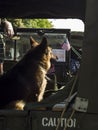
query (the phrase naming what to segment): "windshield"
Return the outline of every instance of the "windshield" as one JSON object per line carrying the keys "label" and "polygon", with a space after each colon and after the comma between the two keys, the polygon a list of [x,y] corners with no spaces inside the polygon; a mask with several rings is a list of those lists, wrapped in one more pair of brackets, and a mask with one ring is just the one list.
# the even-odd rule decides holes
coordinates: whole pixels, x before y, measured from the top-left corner
{"label": "windshield", "polygon": [[[54,53],[58,55],[58,61],[60,61],[65,62],[66,58],[65,57],[66,53],[65,50],[62,50],[62,45],[66,39],[67,37],[69,40],[70,36],[69,38],[70,32],[70,30],[66,29],[27,29],[29,30],[22,28],[24,29],[17,30],[17,35],[12,38],[14,39],[8,39],[2,35],[3,37],[3,42],[1,37],[1,43],[4,47],[1,49],[5,48],[4,49],[4,52],[2,49],[2,54],[3,54],[1,57],[7,60],[20,60],[29,49],[31,48],[30,43],[30,36],[32,36],[36,41],[40,42],[42,38],[42,36],[46,36],[48,40],[48,41],[52,48]],[[62,59],[61,57],[62,54]]]}

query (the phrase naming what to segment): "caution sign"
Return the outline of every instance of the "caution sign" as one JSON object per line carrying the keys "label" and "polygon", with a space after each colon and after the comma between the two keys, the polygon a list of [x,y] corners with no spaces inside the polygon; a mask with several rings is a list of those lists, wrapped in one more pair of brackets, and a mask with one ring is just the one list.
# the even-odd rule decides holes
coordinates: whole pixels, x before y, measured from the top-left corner
{"label": "caution sign", "polygon": [[56,127],[60,121],[60,127],[66,127],[64,126],[68,125],[66,126],[70,128],[74,127],[75,129],[76,125],[76,118],[70,119],[68,123],[67,125],[67,121],[67,118],[57,118],[49,117],[51,118],[43,117],[42,120],[42,126],[45,127]]}
{"label": "caution sign", "polygon": [[60,121],[59,128],[61,128],[61,130],[67,125],[67,128],[76,128],[77,123],[77,119],[74,117],[71,118],[68,122],[67,124],[67,121],[70,114],[68,113],[64,114],[64,117],[60,118],[61,114],[61,112],[46,111],[32,111],[31,115],[32,119],[32,130],[55,130],[55,129]]}

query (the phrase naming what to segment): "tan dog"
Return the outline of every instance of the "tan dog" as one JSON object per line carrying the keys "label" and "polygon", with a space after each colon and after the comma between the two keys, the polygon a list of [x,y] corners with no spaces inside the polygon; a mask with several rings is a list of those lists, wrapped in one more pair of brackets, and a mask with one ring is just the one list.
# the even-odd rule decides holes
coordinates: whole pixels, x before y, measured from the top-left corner
{"label": "tan dog", "polygon": [[32,47],[22,59],[16,65],[0,78],[0,107],[3,108],[7,105],[10,104],[11,108],[16,108],[22,110],[25,104],[25,103],[32,102],[40,102],[43,98],[47,82],[46,77],[47,72],[49,69],[51,65],[51,61],[50,63],[51,58],[57,58],[52,55],[52,50],[49,46],[46,38],[44,36],[40,44],[35,41],[35,40],[31,38],[32,46]]}

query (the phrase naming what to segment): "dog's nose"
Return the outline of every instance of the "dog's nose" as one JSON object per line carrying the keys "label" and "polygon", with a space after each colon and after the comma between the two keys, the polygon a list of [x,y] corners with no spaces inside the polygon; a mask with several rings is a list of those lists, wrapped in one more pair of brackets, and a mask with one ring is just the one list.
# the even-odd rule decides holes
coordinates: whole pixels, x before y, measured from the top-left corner
{"label": "dog's nose", "polygon": [[52,59],[57,60],[58,60],[58,56],[54,55],[52,55]]}

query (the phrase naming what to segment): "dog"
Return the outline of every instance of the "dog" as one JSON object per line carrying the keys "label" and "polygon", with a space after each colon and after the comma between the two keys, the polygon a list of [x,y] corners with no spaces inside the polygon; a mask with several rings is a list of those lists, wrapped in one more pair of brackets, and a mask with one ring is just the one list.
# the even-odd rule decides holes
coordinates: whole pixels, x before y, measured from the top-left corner
{"label": "dog", "polygon": [[[51,63],[51,66],[48,71],[46,77],[47,81],[47,85],[45,91],[46,89],[44,96],[45,98],[50,95],[46,93],[48,92],[46,91],[50,92],[51,95],[51,89],[53,91],[54,90],[59,88],[57,88],[57,84],[56,81],[57,83],[56,79],[56,75],[53,73],[55,72],[51,73],[53,69],[53,64],[52,63],[55,63],[57,61],[58,57],[56,55],[52,54]],[[38,44],[39,46],[39,43],[35,41],[32,37],[31,35],[30,40],[30,44],[31,48],[33,48],[37,46]]]}
{"label": "dog", "polygon": [[40,102],[43,98],[44,93],[46,88],[47,82],[46,75],[51,65],[51,59],[53,58],[57,58],[53,55],[52,50],[52,49],[53,48],[49,47],[48,42],[46,37],[43,37],[41,42],[40,44],[36,42],[33,38],[30,38],[31,45],[32,45],[31,49],[27,52],[21,60],[9,70],[4,74],[0,77],[0,108],[11,108],[19,110],[23,110],[26,103],[31,102]]}

